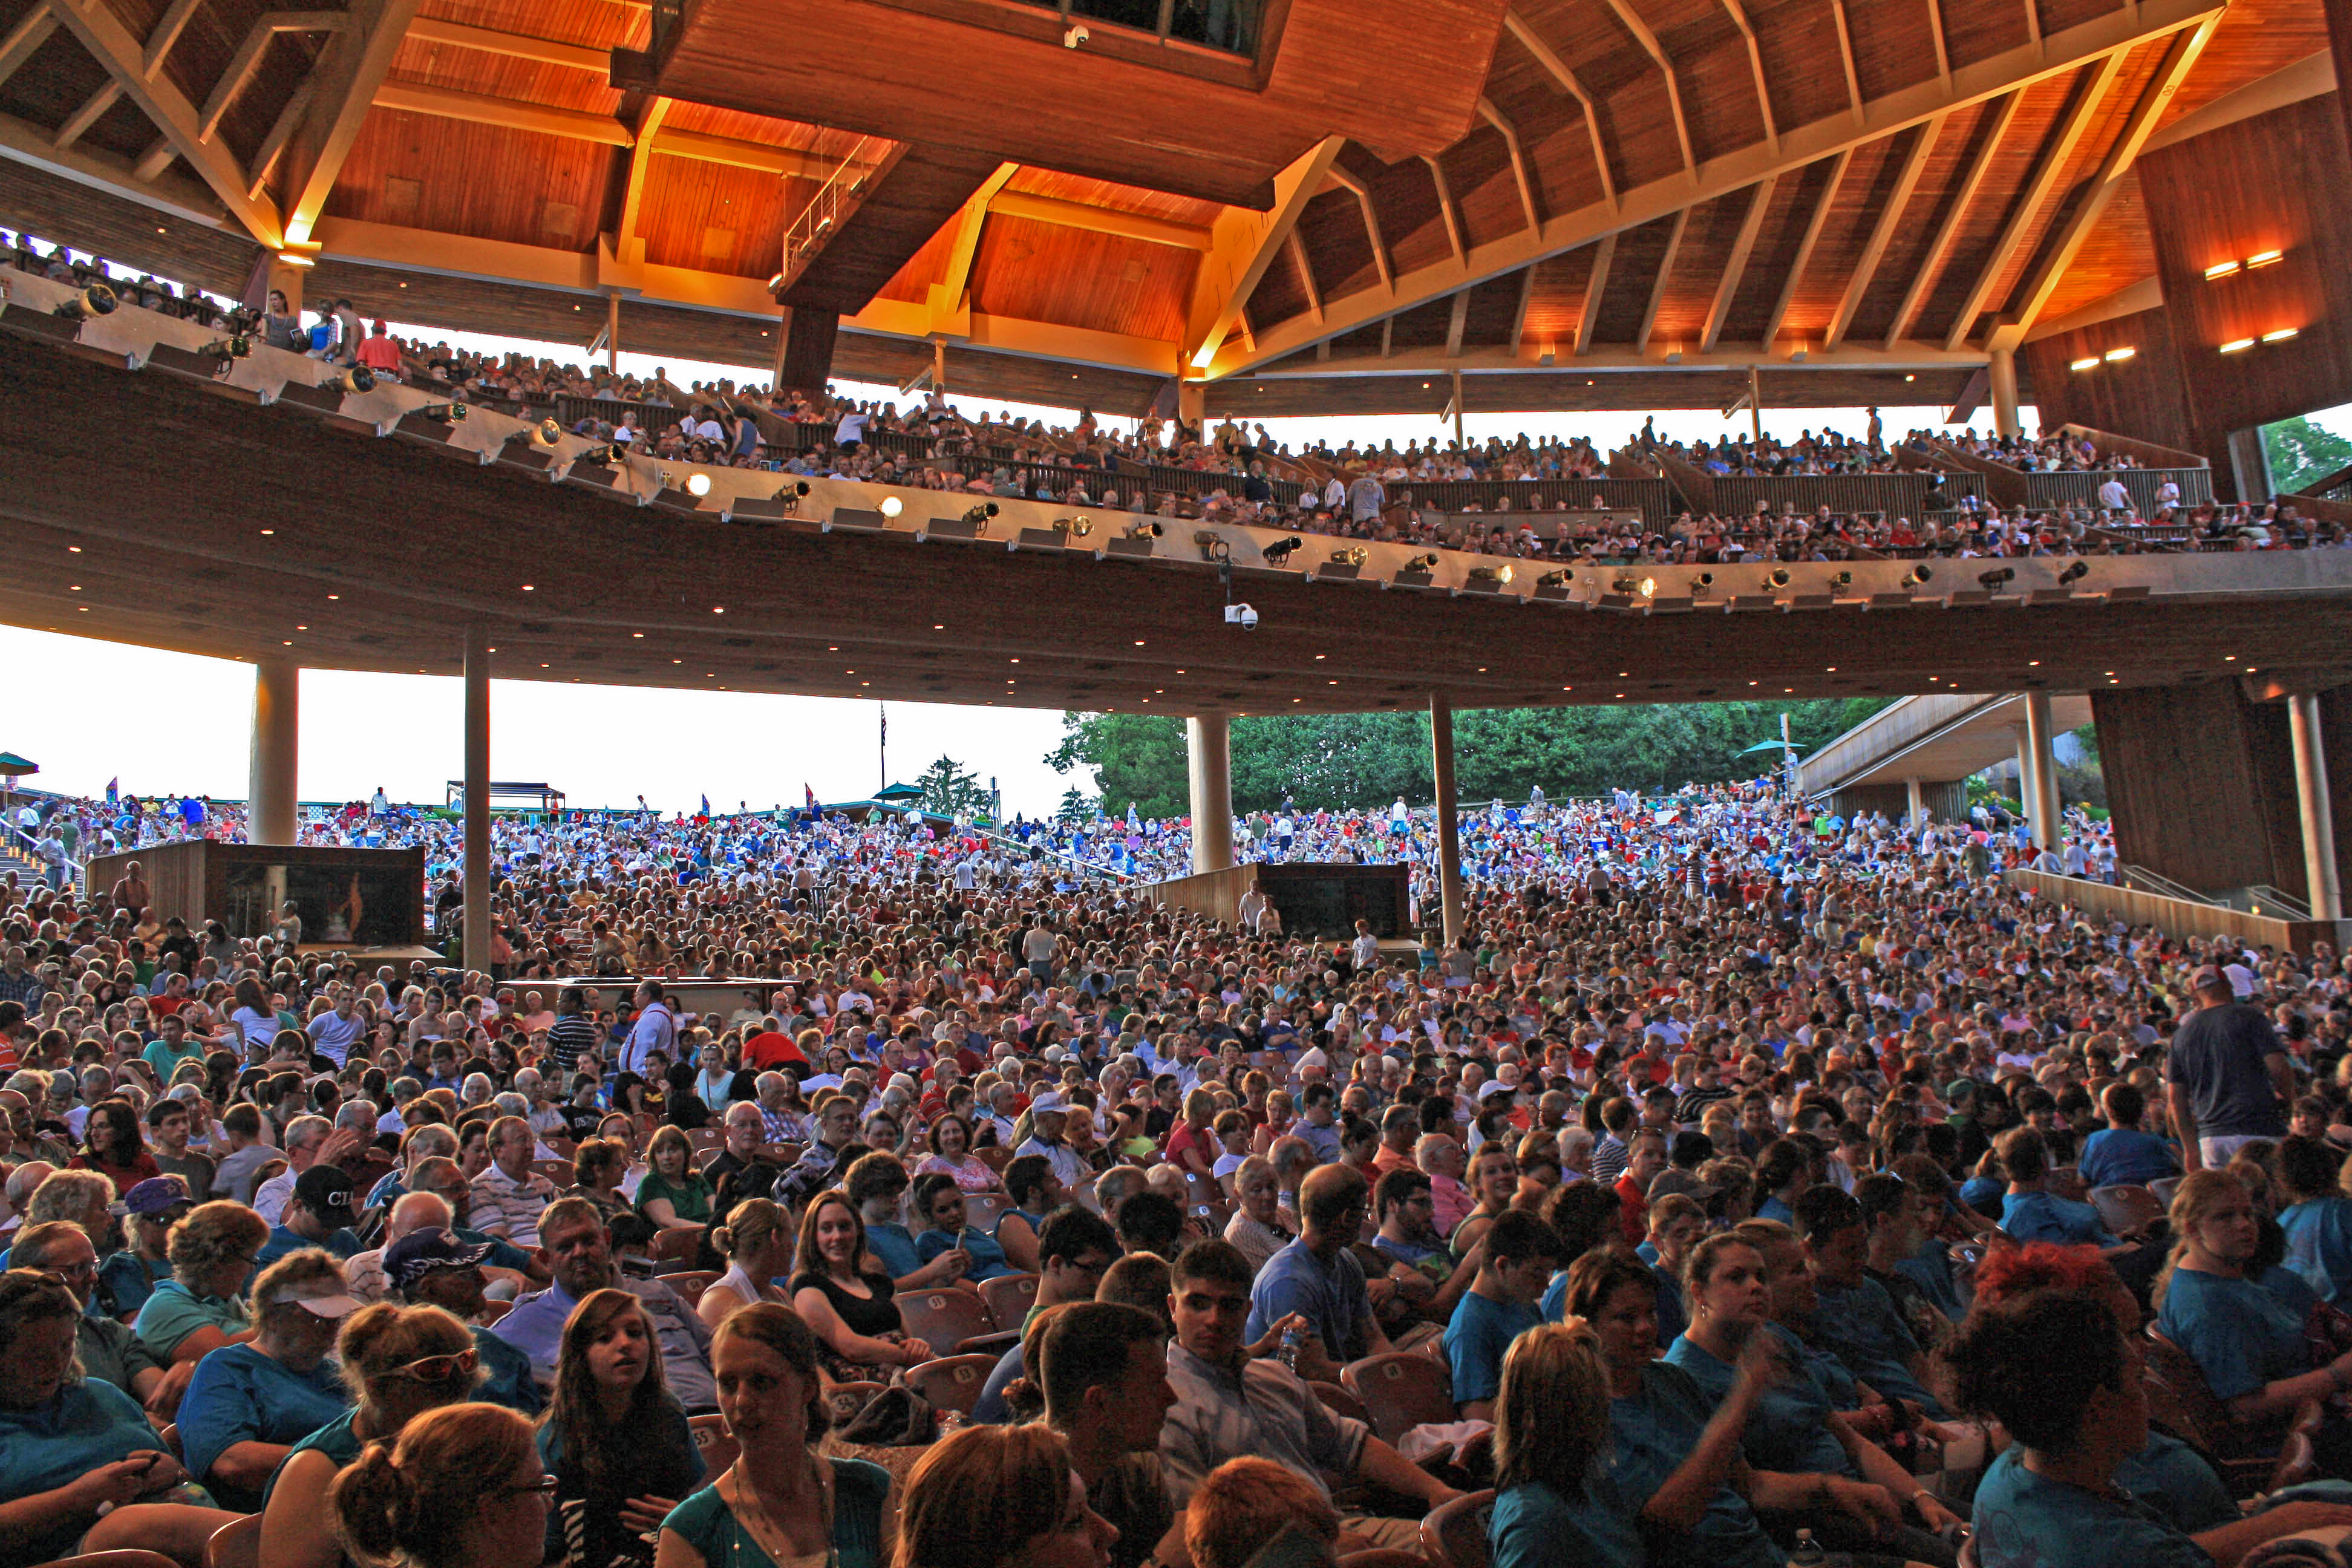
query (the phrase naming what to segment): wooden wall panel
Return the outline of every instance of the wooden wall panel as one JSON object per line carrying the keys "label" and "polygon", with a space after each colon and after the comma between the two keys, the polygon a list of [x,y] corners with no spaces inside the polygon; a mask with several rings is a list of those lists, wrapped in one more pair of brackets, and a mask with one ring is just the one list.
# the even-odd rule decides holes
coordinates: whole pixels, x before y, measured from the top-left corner
{"label": "wooden wall panel", "polygon": [[0,227],[97,253],[116,263],[234,298],[240,293],[259,253],[258,247],[243,237],[173,217],[102,194],[89,186],[9,159],[0,159]]}
{"label": "wooden wall panel", "polygon": [[[2190,450],[2200,449],[2175,349],[2169,314],[2161,307],[2048,337],[2025,345],[2021,367],[2032,383],[2043,430],[2071,422]],[[2070,367],[2076,359],[2099,356],[2097,367],[2077,373]],[[2128,360],[2109,363],[2103,358],[2108,351],[2126,348],[2134,352]]]}
{"label": "wooden wall panel", "polygon": [[560,249],[584,251],[593,248],[612,149],[600,143],[417,114],[375,110],[364,122],[325,210],[331,216]]}
{"label": "wooden wall panel", "polygon": [[787,181],[761,172],[669,156],[653,156],[648,170],[639,231],[647,239],[646,260],[662,265],[765,279],[777,270],[785,226],[793,210],[787,206],[787,193],[793,185],[807,189],[807,182]]}
{"label": "wooden wall panel", "polygon": [[974,268],[973,308],[992,314],[1168,341],[1182,336],[1186,307],[1200,254],[1192,250],[1019,218],[992,216],[983,229]]}
{"label": "wooden wall panel", "polygon": [[2119,860],[2144,866],[2200,892],[2218,892],[2276,880],[2268,834],[2250,805],[2259,797],[2250,751],[2248,709],[2232,680],[2177,688],[2096,690],[2091,693]]}

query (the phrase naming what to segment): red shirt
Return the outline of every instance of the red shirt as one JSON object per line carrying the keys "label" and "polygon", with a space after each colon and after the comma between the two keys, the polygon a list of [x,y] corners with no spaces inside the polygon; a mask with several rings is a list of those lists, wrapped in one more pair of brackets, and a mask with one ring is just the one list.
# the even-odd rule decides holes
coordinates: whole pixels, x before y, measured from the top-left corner
{"label": "red shirt", "polygon": [[1646,1197],[1633,1184],[1629,1171],[1614,1185],[1613,1190],[1620,1195],[1622,1209],[1622,1229],[1629,1247],[1638,1247],[1646,1235]]}
{"label": "red shirt", "polygon": [[805,1056],[789,1036],[776,1031],[763,1031],[753,1036],[744,1043],[742,1057],[746,1066],[756,1071],[770,1069],[781,1065],[808,1066]]}

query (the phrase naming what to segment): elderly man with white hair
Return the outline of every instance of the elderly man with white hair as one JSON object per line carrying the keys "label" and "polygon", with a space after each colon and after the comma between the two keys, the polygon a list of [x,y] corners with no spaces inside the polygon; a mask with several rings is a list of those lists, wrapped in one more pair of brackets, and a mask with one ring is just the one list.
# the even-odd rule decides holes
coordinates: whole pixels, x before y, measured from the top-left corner
{"label": "elderly man with white hair", "polygon": [[273,1227],[279,1223],[285,1205],[301,1173],[318,1162],[335,1163],[359,1148],[362,1142],[352,1128],[338,1128],[323,1117],[304,1114],[289,1122],[282,1138],[288,1170],[257,1187],[251,1206]]}

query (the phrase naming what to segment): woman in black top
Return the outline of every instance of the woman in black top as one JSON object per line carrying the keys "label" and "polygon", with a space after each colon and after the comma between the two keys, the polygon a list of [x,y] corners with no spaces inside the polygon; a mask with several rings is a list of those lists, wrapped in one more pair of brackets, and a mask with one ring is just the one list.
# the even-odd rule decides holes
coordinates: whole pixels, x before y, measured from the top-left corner
{"label": "woman in black top", "polygon": [[822,1193],[808,1204],[801,1226],[793,1279],[793,1307],[816,1334],[828,1373],[842,1381],[887,1380],[896,1371],[930,1359],[929,1347],[907,1337],[889,1277],[872,1267],[866,1252],[864,1226],[856,1207],[839,1189]]}

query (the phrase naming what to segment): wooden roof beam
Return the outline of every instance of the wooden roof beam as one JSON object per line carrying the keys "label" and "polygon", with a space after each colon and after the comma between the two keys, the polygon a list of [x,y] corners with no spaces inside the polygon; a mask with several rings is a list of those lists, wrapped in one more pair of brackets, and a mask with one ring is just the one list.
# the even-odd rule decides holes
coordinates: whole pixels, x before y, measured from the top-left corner
{"label": "wooden roof beam", "polygon": [[957,232],[940,279],[927,287],[927,300],[934,332],[961,336],[968,329],[970,280],[990,208],[1019,165],[1003,162],[965,203],[959,216]]}
{"label": "wooden roof beam", "polygon": [[[133,160],[112,153],[82,141],[68,147],[58,147],[54,130],[0,112],[0,156],[70,179],[79,184],[131,202],[141,213],[150,211],[214,227],[235,227],[212,193],[191,179],[177,177],[143,181],[132,170]],[[166,166],[172,159],[167,143]]]}
{"label": "wooden roof beam", "polygon": [[71,147],[121,98],[121,86],[110,78],[66,119],[55,134],[52,143],[60,150]]}
{"label": "wooden roof beam", "polygon": [[1577,100],[1582,110],[1605,202],[1612,211],[1619,207],[1620,202],[1593,98],[1569,66],[1533,30],[1515,10],[1505,11],[1505,26],[1560,89]]}
{"label": "wooden roof beam", "polygon": [[1849,99],[1850,110],[1855,122],[1859,125],[1865,118],[1845,0],[1831,0]]}
{"label": "wooden roof beam", "polygon": [[1004,190],[996,195],[989,209],[993,216],[1021,218],[1173,247],[1205,252],[1211,248],[1214,238],[1209,228],[1140,214],[1099,207],[1077,202]]}
{"label": "wooden roof beam", "polygon": [[1666,245],[1634,342],[1635,352],[1646,353],[1689,220],[1690,209],[1685,208],[1675,214]]}
{"label": "wooden roof beam", "polygon": [[196,110],[169,79],[148,79],[141,47],[104,0],[59,0],[51,11],[104,68],[133,106],[162,132],[175,156],[185,160],[210,188],[230,216],[257,242],[274,252],[287,240],[278,210],[271,202],[249,195],[245,171],[226,148],[199,132]]}
{"label": "wooden roof beam", "polygon": [[[1712,353],[1699,353],[1694,344],[1685,346],[1682,359],[1669,365],[1662,343],[1640,353],[1628,343],[1599,343],[1585,357],[1570,358],[1570,342],[1562,340],[1552,365],[1543,363],[1543,343],[1530,342],[1516,351],[1500,345],[1468,344],[1450,362],[1437,344],[1421,348],[1399,347],[1384,358],[1369,348],[1344,348],[1319,363],[1310,357],[1250,373],[1250,383],[1328,376],[1430,375],[1457,365],[1466,376],[1530,374],[1568,370],[1591,374],[1666,370],[1746,370],[1759,359],[1753,343],[1727,342]],[[1974,370],[1985,364],[1983,353],[1971,349],[1948,353],[1934,344],[1906,343],[1893,351],[1851,341],[1837,354],[1811,353],[1804,363],[1779,363],[1770,367],[1773,376],[1789,378],[1824,369],[1891,374]]]}
{"label": "wooden roof beam", "polygon": [[1330,179],[1357,198],[1377,271],[1385,289],[1394,289],[1394,279],[1391,259],[1383,238],[1377,210],[1367,184],[1336,164],[1329,171]]}
{"label": "wooden roof beam", "polygon": [[1989,174],[1995,153],[2013,126],[2023,105],[2023,91],[2012,91],[1996,112],[1994,121],[1979,143],[1977,153],[1949,199],[1945,216],[1927,250],[1913,268],[1912,280],[1891,321],[1885,343],[1890,348],[1902,340],[1946,263],[1969,209]]}
{"label": "wooden roof beam", "polygon": [[154,76],[168,53],[202,4],[204,0],[173,0],[143,43],[142,50],[142,73],[150,78]]}
{"label": "wooden roof beam", "polygon": [[1594,343],[1599,312],[1612,268],[1618,235],[1613,232],[1601,238],[1588,279],[1573,340],[1573,353],[1579,359],[1589,354]]}
{"label": "wooden roof beam", "polygon": [[411,22],[406,35],[411,41],[448,46],[589,71],[603,79],[610,74],[610,51],[488,29],[421,16]]}
{"label": "wooden roof beam", "polygon": [[[1306,205],[1321,189],[1326,174],[1333,172],[1343,138],[1328,136],[1276,175],[1274,208],[1265,213],[1229,205],[1212,225],[1212,242],[1196,270],[1187,312],[1182,363],[1202,369],[1212,363],[1273,258],[1292,233]],[[1265,353],[1262,333],[1248,356],[1254,359]]]}
{"label": "wooden roof beam", "polygon": [[365,119],[385,80],[397,50],[419,7],[419,0],[350,0],[348,23],[330,41],[311,71],[312,100],[287,144],[284,191],[289,241],[308,242]]}
{"label": "wooden roof beam", "polygon": [[1946,348],[1956,349],[1967,340],[1978,316],[1989,306],[1993,289],[2027,239],[2073,153],[2088,131],[2126,58],[2128,49],[2116,49],[2090,69],[2089,79],[2081,86],[2058,133],[2015,202],[2009,219],[1961,305],[1946,336]]}
{"label": "wooden roof beam", "polygon": [[614,257],[625,266],[642,261],[644,243],[638,233],[643,210],[644,195],[652,156],[651,139],[658,133],[675,103],[670,98],[656,94],[646,97],[640,106],[631,127],[634,142],[614,155],[626,160],[622,205],[612,245]]}
{"label": "wooden roof beam", "polygon": [[623,148],[634,146],[635,138],[629,127],[616,118],[413,83],[385,81],[376,88],[371,101],[376,108],[396,112],[407,112],[532,132],[573,141],[585,141]]}
{"label": "wooden roof beam", "polygon": [[198,117],[199,136],[210,141],[229,107],[250,82],[269,44],[280,34],[339,31],[348,17],[341,11],[268,12],[257,18],[208,97]]}
{"label": "wooden roof beam", "polygon": [[[1605,0],[1611,9],[1662,73],[1685,169],[1695,184],[1698,178],[1698,170],[1682,97],[1673,64],[1661,47],[1655,36],[1627,0]],[[1842,6],[1843,0],[1832,0]]]}
{"label": "wooden roof beam", "polygon": [[1803,276],[1814,252],[1842,183],[1849,170],[1854,150],[1850,147],[1838,153],[1822,192],[1816,203],[1796,252],[1787,267],[1780,292],[1761,334],[1760,342],[1768,354],[1772,351]]}
{"label": "wooden roof beam", "polygon": [[289,98],[248,166],[248,193],[256,195],[265,189],[272,171],[307,113],[315,91],[314,83],[307,77]]}
{"label": "wooden roof beam", "polygon": [[1508,340],[1511,353],[1515,356],[1519,353],[1524,340],[1526,321],[1531,303],[1535,268],[1531,266],[1523,270]]}
{"label": "wooden roof beam", "polygon": [[1942,12],[1942,0],[1927,0],[1937,63],[1938,79],[1948,84],[1951,72],[1948,37]]}
{"label": "wooden roof beam", "polygon": [[0,41],[0,83],[9,79],[49,39],[60,24],[50,0],[37,0]]}
{"label": "wooden roof beam", "polygon": [[1436,158],[1424,155],[1423,160],[1431,174],[1444,226],[1451,250],[1457,261],[1465,259],[1465,250],[1460,217],[1442,167]]}
{"label": "wooden roof beam", "polygon": [[1325,297],[1326,320],[1318,324],[1301,314],[1286,321],[1258,323],[1256,353],[1221,352],[1207,367],[1213,379],[1251,372],[1269,361],[1305,350],[1323,337],[1363,328],[1395,311],[1406,310],[1597,240],[1601,234],[1665,217],[1686,206],[1728,195],[1853,146],[1876,141],[1951,110],[1977,106],[2141,41],[2158,37],[2222,10],[2221,0],[2139,0],[2136,9],[2117,8],[2052,34],[2043,50],[2019,45],[1956,67],[1948,84],[1929,77],[1868,100],[1861,125],[1841,111],[1802,125],[1783,126],[1778,152],[1758,141],[1706,160],[1696,190],[1680,170],[1548,217],[1539,230],[1518,229],[1472,247],[1464,263],[1445,255],[1398,276],[1395,288],[1368,286]]}
{"label": "wooden roof beam", "polygon": [[1542,215],[1524,149],[1514,126],[1488,99],[1481,97],[1477,107],[1481,115],[1504,139],[1510,159],[1516,184],[1529,230],[1538,230],[1541,227]]}
{"label": "wooden roof beam", "polygon": [[1896,181],[1872,229],[1862,255],[1858,258],[1822,343],[1824,351],[1834,351],[1843,342],[1925,169],[1927,156],[1940,134],[1947,117],[1938,115],[1918,129]]}
{"label": "wooden roof beam", "polygon": [[2070,268],[2151,135],[2160,116],[2188,77],[2218,26],[2218,17],[2176,32],[2161,63],[2053,243],[2047,244],[2034,271],[2026,279],[2016,301],[1995,325],[1990,346],[2010,349],[2019,346],[2046,308],[2065,271]]}
{"label": "wooden roof beam", "polygon": [[1301,238],[1294,228],[1286,236],[1285,246],[1311,312],[1319,321],[1323,310],[1320,291],[1315,277],[1310,258]]}
{"label": "wooden roof beam", "polygon": [[1701,353],[1714,353],[1760,229],[1764,216],[1775,193],[1778,175],[1760,181],[1755,187],[1706,319],[1700,343]]}
{"label": "wooden roof beam", "polygon": [[1451,303],[1446,341],[1445,354],[1449,361],[1457,358],[1462,352],[1464,332],[1465,329],[1468,300],[1468,291],[1455,293]]}
{"label": "wooden roof beam", "polygon": [[1778,147],[1779,135],[1758,37],[1749,21],[1741,0],[1720,0],[1742,37],[1750,63],[1752,76],[1768,145]]}
{"label": "wooden roof beam", "polygon": [[680,130],[665,123],[652,140],[653,154],[716,163],[787,177],[824,179],[838,166],[837,162],[812,153]]}

